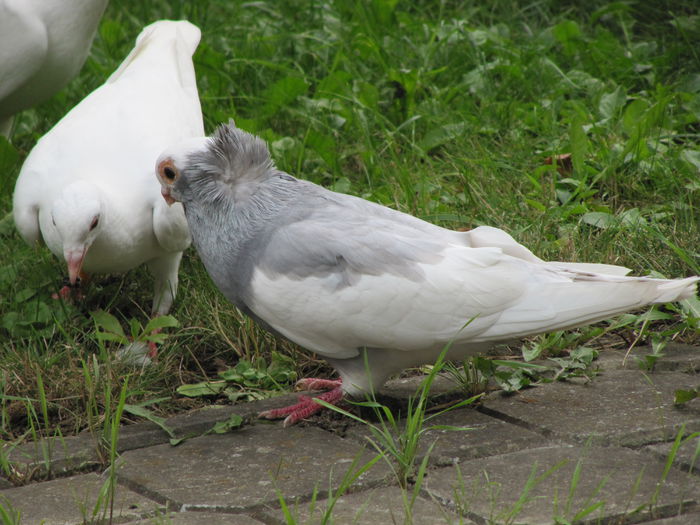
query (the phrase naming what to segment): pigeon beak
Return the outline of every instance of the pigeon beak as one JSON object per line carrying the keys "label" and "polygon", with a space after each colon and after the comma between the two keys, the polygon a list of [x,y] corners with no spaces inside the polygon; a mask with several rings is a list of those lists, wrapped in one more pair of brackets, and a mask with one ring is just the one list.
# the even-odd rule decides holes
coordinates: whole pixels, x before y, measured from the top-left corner
{"label": "pigeon beak", "polygon": [[80,275],[85,255],[87,251],[87,247],[85,247],[81,250],[77,251],[69,251],[64,253],[64,257],[66,261],[68,269],[69,281],[71,285],[76,285],[78,279]]}
{"label": "pigeon beak", "polygon": [[170,191],[168,188],[162,187],[161,188],[161,193],[168,206],[170,206],[176,202],[174,198],[170,195]]}

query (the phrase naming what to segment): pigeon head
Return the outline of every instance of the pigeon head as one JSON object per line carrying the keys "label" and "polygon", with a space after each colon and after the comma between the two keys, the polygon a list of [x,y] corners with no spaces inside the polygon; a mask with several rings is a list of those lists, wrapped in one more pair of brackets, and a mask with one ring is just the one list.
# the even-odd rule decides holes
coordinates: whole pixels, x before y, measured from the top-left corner
{"label": "pigeon head", "polygon": [[258,183],[270,177],[275,171],[266,143],[261,139],[236,127],[231,120],[228,124],[221,125],[211,137],[190,138],[165,150],[157,160],[156,171],[161,187],[161,193],[168,204],[179,201],[186,205],[190,201],[196,198],[200,201],[215,201],[225,196],[230,196],[235,201],[250,195]]}
{"label": "pigeon head", "polygon": [[81,271],[84,259],[90,247],[102,229],[103,203],[98,187],[85,181],[77,181],[64,189],[54,203],[51,209],[51,218],[62,243],[64,258],[67,264],[70,284],[75,284]]}

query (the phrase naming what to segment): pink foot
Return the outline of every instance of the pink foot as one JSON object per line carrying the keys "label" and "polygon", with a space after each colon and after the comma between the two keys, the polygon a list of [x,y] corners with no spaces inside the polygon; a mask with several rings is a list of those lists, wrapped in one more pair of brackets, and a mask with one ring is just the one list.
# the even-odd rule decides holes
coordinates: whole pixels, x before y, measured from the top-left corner
{"label": "pink foot", "polygon": [[[317,403],[311,398],[307,396],[299,396],[299,403],[282,408],[269,410],[258,414],[258,418],[273,419],[277,419],[285,417],[283,424],[284,428],[290,426],[320,411],[324,408],[321,404]],[[315,397],[332,405],[336,405],[343,399],[343,393],[340,380],[331,381],[327,380],[310,379],[311,382],[316,381],[332,383],[335,387],[331,390]],[[301,380],[305,383],[308,381]]]}
{"label": "pink foot", "polygon": [[[153,341],[149,341],[148,346],[149,350],[148,355],[149,358],[154,359],[157,357],[158,349],[157,343]],[[161,332],[163,328],[157,328],[150,333],[155,334],[157,334]]]}
{"label": "pink foot", "polygon": [[64,301],[69,301],[71,298],[72,293],[72,289],[69,285],[65,285],[55,294],[51,295],[55,299],[59,299],[59,298]]}
{"label": "pink foot", "polygon": [[150,359],[154,359],[157,357],[158,349],[157,344],[154,342],[150,341],[148,342],[148,346],[149,350],[147,355]]}
{"label": "pink foot", "polygon": [[342,380],[338,379],[332,380],[316,378],[303,378],[296,382],[295,386],[297,390],[331,390],[336,388],[342,385]]}
{"label": "pink foot", "polygon": [[56,293],[52,293],[52,298],[56,300],[60,299],[65,302],[69,302],[74,299],[81,302],[84,298],[84,296],[80,290],[77,285],[65,285]]}

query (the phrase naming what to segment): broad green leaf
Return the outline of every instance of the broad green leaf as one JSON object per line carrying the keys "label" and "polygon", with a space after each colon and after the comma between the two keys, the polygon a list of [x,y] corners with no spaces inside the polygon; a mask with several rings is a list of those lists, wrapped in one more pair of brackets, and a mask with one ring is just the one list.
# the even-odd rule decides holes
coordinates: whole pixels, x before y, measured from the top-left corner
{"label": "broad green leaf", "polygon": [[218,422],[214,424],[210,431],[217,434],[221,434],[229,432],[233,429],[241,426],[243,422],[243,418],[236,414],[232,414],[227,420]]}
{"label": "broad green leaf", "polygon": [[642,117],[649,108],[649,103],[642,99],[636,99],[627,105],[624,111],[622,119],[623,128],[628,135],[634,134],[639,128],[642,118]]}
{"label": "broad green leaf", "polygon": [[457,123],[443,125],[429,130],[419,143],[419,146],[426,152],[427,152],[456,138],[462,135],[466,127],[466,123],[461,122]]}
{"label": "broad green leaf", "polygon": [[583,35],[578,24],[571,20],[565,20],[552,28],[552,33],[555,37],[562,45],[566,54],[571,54],[576,50],[576,45]]}
{"label": "broad green leaf", "polygon": [[150,320],[144,329],[144,332],[148,334],[156,330],[159,330],[165,328],[178,327],[179,323],[176,318],[170,315],[163,315],[154,318]]}
{"label": "broad green leaf", "polygon": [[527,347],[523,347],[522,350],[523,359],[527,362],[532,361],[538,358],[544,349],[544,346],[538,345],[534,345],[529,348]]}
{"label": "broad green leaf", "polygon": [[265,115],[273,115],[278,109],[287,105],[293,101],[299,96],[307,92],[308,88],[308,84],[303,78],[295,76],[288,76],[279,80],[266,89],[263,94],[263,99],[266,101],[262,109]]}
{"label": "broad green leaf", "polygon": [[110,314],[102,310],[90,312],[90,314],[97,326],[108,332],[119,335],[125,338],[126,336],[117,318]]}
{"label": "broad green leaf", "polygon": [[674,400],[674,404],[681,405],[686,403],[700,396],[700,392],[696,389],[697,390],[684,390],[680,389],[675,391]]}
{"label": "broad green leaf", "polygon": [[622,87],[619,86],[612,92],[602,95],[598,107],[599,112],[603,118],[611,118],[617,115],[617,114],[624,105],[626,101],[626,96]]}
{"label": "broad green leaf", "polygon": [[700,172],[700,150],[696,150],[684,149],[680,155],[682,159],[691,164]]}
{"label": "broad green leaf", "polygon": [[37,291],[33,289],[28,288],[24,288],[15,294],[14,298],[15,302],[19,303],[24,302],[36,295]]}
{"label": "broad green leaf", "polygon": [[348,93],[352,82],[353,76],[346,71],[338,70],[331,73],[320,81],[316,89],[315,98],[324,97],[331,95],[337,95],[346,96]]}
{"label": "broad green leaf", "polygon": [[615,226],[618,222],[616,218],[612,214],[605,212],[589,212],[582,215],[581,220],[584,223],[602,229],[606,229],[610,227]]}
{"label": "broad green leaf", "polygon": [[192,384],[187,384],[179,386],[176,390],[178,394],[190,397],[200,397],[204,396],[217,395],[226,388],[226,382],[220,381],[222,382],[203,382]]}

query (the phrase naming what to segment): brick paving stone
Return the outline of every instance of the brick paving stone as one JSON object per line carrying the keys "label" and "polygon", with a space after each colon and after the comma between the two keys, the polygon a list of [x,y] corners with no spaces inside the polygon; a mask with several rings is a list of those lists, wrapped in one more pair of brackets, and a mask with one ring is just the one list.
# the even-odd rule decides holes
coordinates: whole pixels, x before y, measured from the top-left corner
{"label": "brick paving stone", "polygon": [[[502,523],[510,519],[515,523],[526,523],[530,525],[551,524],[558,515],[571,520],[576,513],[600,502],[605,505],[585,517],[593,522],[600,518],[618,517],[639,508],[634,520],[643,520],[677,514],[681,502],[691,511],[700,501],[700,480],[693,475],[672,469],[660,490],[654,513],[650,512],[649,504],[662,477],[664,464],[646,454],[623,448],[579,447],[559,447],[526,450],[513,453],[468,461],[456,466],[431,471],[425,485],[430,494],[472,519],[497,523]],[[534,480],[561,462],[566,462],[526,492],[525,487],[531,475]],[[508,515],[523,495],[527,496],[515,516]],[[568,512],[566,508],[571,485],[575,487]],[[582,464],[577,478],[574,474],[579,458]]]}
{"label": "brick paving stone", "polygon": [[[658,372],[667,371],[678,371],[688,373],[700,373],[700,347],[670,342],[662,351],[663,356],[657,360],[654,366],[654,371]],[[648,346],[634,347],[629,353],[626,349],[606,349],[600,352],[598,359],[593,363],[606,370],[626,369],[633,370],[639,370],[641,365],[646,363],[645,356],[652,354],[652,348]]]}
{"label": "brick paving stone", "polygon": [[[686,470],[694,469],[691,471],[700,476],[700,437],[697,436],[690,439],[686,438],[686,441],[682,442],[675,455],[674,464],[680,466]],[[645,448],[658,456],[665,461],[668,457],[674,445],[674,442],[667,442],[649,446]]]}
{"label": "brick paving stone", "polygon": [[[8,505],[21,512],[21,523],[30,525],[34,524],[53,525],[78,525],[84,523],[84,515],[89,519],[98,500],[99,493],[106,479],[93,473],[89,473],[4,490],[0,490],[0,500],[8,509]],[[138,518],[156,512],[160,507],[157,503],[118,485],[114,505],[114,518],[121,520]],[[98,516],[102,516],[101,510]]]}
{"label": "brick paving stone", "polygon": [[6,452],[9,460],[15,469],[17,477],[24,479],[33,478],[45,478],[49,476],[64,475],[95,467],[100,463],[96,450],[96,441],[90,434],[81,434],[76,436],[58,437],[27,443],[13,447]]}
{"label": "brick paving stone", "polygon": [[[466,427],[468,430],[449,430],[435,429],[427,430],[421,438],[418,454],[420,460],[432,443],[436,443],[431,454],[431,465],[449,465],[464,460],[516,451],[526,448],[540,447],[549,442],[542,435],[484,414],[472,408],[464,408],[450,411],[426,422],[426,427],[440,425],[456,427]],[[361,425],[350,428],[347,432],[347,436],[364,443],[373,433],[365,426]]]}
{"label": "brick paving stone", "polygon": [[595,444],[616,444],[634,447],[672,439],[684,422],[688,431],[700,430],[700,407],[690,404],[680,409],[673,406],[674,392],[680,388],[694,388],[700,379],[698,375],[679,372],[664,372],[647,374],[634,370],[612,370],[600,374],[588,383],[576,381],[557,382],[525,390],[513,396],[492,395],[484,401],[483,409],[487,414],[502,417],[555,437],[583,443],[590,439]]}
{"label": "brick paving stone", "polygon": [[[333,523],[345,525],[378,525],[398,523],[407,523],[404,501],[404,496],[401,489],[397,487],[379,487],[373,489],[344,495],[337,499],[332,510]],[[471,521],[462,519],[433,501],[418,496],[413,505],[410,515],[411,521],[407,522],[416,525],[472,525]],[[305,502],[292,506],[289,510],[299,525],[306,524],[317,524],[322,522],[324,512],[329,504],[328,499],[313,502]],[[274,519],[285,521],[281,510],[266,510],[266,514],[270,515]],[[410,490],[406,497],[411,498]]]}
{"label": "brick paving stone", "polygon": [[[119,475],[126,483],[144,493],[160,496],[171,503],[170,509],[185,506],[184,510],[242,510],[264,503],[276,504],[278,488],[290,502],[299,497],[310,497],[316,485],[322,491],[327,490],[332,470],[334,483],[338,481],[358,455],[363,464],[373,456],[356,444],[315,428],[283,427],[279,423],[248,426],[224,435],[209,435],[191,439],[176,447],[160,445],[128,452],[123,455]],[[359,480],[359,486],[381,480],[389,474],[388,467],[379,462]]]}
{"label": "brick paving stone", "polygon": [[648,522],[644,525],[700,525],[700,514],[696,512],[693,512],[688,514],[684,514],[672,517],[654,521]]}
{"label": "brick paving stone", "polygon": [[198,512],[182,512],[174,513],[162,514],[151,518],[130,522],[124,525],[263,525],[261,522],[248,515],[240,514],[212,513]]}

